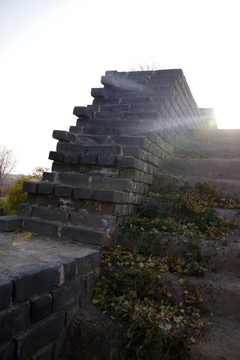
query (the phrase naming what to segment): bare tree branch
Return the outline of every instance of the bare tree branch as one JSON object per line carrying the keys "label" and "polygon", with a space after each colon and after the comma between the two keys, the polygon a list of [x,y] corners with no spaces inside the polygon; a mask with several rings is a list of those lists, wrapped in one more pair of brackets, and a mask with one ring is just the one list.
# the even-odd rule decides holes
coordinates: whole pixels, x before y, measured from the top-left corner
{"label": "bare tree branch", "polygon": [[1,188],[5,181],[7,176],[13,171],[16,165],[16,160],[11,150],[8,150],[5,146],[1,146],[0,144],[0,191],[1,193]]}

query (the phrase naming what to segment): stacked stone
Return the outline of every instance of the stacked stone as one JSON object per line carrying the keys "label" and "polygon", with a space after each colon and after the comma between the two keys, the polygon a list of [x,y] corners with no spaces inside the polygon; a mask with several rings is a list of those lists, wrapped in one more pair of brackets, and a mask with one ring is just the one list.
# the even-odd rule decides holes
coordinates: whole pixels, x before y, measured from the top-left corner
{"label": "stacked stone", "polygon": [[76,125],[70,127],[69,132],[56,130],[52,134],[58,142],[56,151],[51,151],[49,157],[53,161],[52,172],[45,172],[41,182],[25,182],[24,190],[28,192],[28,203],[20,206],[19,214],[24,218],[23,225],[28,230],[64,240],[74,240],[102,246],[109,239],[114,228],[124,217],[134,214],[137,205],[141,203],[142,195],[148,192],[153,182],[154,174],[165,158],[172,154],[174,145],[179,138],[185,135],[189,128],[196,128],[204,126],[199,115],[198,109],[181,70],[163,70],[161,71],[125,72],[108,71],[102,78],[103,88],[92,89],[93,104],[86,107],[75,107],[74,114],[78,117]]}

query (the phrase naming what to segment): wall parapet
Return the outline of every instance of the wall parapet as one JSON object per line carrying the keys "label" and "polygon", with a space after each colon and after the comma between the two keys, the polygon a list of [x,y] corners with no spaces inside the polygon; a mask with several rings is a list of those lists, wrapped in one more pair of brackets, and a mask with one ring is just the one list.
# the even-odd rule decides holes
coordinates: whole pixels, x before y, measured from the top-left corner
{"label": "wall parapet", "polygon": [[62,255],[50,257],[47,262],[40,258],[38,262],[31,263],[26,265],[16,264],[10,268],[3,270],[0,275],[0,290],[1,294],[0,305],[0,358],[4,360],[50,359],[57,359],[62,344],[64,340],[67,328],[75,314],[87,304],[91,301],[91,297],[99,270],[100,254],[99,250],[93,250],[89,249],[84,251],[74,249],[75,255],[71,254],[66,256]]}

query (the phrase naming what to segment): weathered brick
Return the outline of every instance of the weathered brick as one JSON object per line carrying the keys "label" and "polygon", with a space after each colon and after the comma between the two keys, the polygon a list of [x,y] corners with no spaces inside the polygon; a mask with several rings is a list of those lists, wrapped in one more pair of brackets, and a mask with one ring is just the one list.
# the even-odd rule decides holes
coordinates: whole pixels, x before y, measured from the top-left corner
{"label": "weathered brick", "polygon": [[3,360],[15,360],[16,358],[16,343],[17,342],[13,341],[6,346],[0,349],[0,359]]}
{"label": "weathered brick", "polygon": [[72,320],[79,310],[80,309],[79,304],[79,300],[78,302],[74,303],[70,306],[67,308],[66,313],[66,327],[68,327]]}
{"label": "weathered brick", "polygon": [[53,300],[53,313],[54,313],[64,308],[69,305],[78,300],[80,296],[84,294],[85,290],[85,285],[83,280],[82,279],[78,279],[68,283],[57,289],[52,292]]}
{"label": "weathered brick", "polygon": [[[42,181],[47,181],[54,182],[55,180],[55,176],[57,175],[53,172],[44,172],[43,174]],[[61,152],[60,154],[62,154]]]}
{"label": "weathered brick", "polygon": [[115,156],[110,156],[98,155],[98,164],[101,166],[116,166],[117,162],[117,157]]}
{"label": "weathered brick", "polygon": [[104,88],[92,88],[91,91],[91,96],[97,98],[104,98],[108,97],[109,92]]}
{"label": "weathered brick", "polygon": [[55,192],[54,191],[55,184],[46,182],[40,182],[38,185],[38,193],[51,195]]}
{"label": "weathered brick", "polygon": [[79,164],[80,162],[81,157],[80,156],[79,154],[74,154],[68,153],[66,154],[65,154],[64,158],[64,162],[68,164]]}
{"label": "weathered brick", "polygon": [[0,279],[0,295],[1,293],[0,300],[0,312],[5,309],[9,307],[11,298],[12,296],[12,283],[10,280],[4,279]]}
{"label": "weathered brick", "polygon": [[23,191],[31,193],[36,193],[38,189],[38,184],[39,184],[38,182],[24,181],[23,186]]}
{"label": "weathered brick", "polygon": [[71,197],[72,195],[73,188],[69,186],[65,185],[57,185],[56,184],[54,193],[56,196],[67,197]]}
{"label": "weathered brick", "polygon": [[52,343],[51,345],[46,347],[38,352],[32,357],[31,356],[31,360],[52,360],[54,355],[54,347],[55,347]]}
{"label": "weathered brick", "polygon": [[73,114],[79,118],[90,119],[92,118],[92,112],[86,107],[82,107],[76,106],[75,108],[74,106]]}
{"label": "weathered brick", "polygon": [[[54,348],[53,358],[50,360],[58,360],[59,358],[60,353],[64,342],[66,338],[66,334],[65,332],[62,336],[55,341]],[[43,360],[45,360],[44,358]]]}
{"label": "weathered brick", "polygon": [[87,150],[88,147],[85,145],[69,143],[58,143],[57,146],[57,151],[59,152],[70,153],[85,154]]}
{"label": "weathered brick", "polygon": [[55,266],[43,264],[35,263],[37,264],[26,265],[22,268],[18,269],[18,273],[12,275],[13,287],[13,301],[15,304],[31,298],[32,297],[45,292],[49,292],[54,287],[58,286],[60,279],[60,267],[56,265]]}
{"label": "weathered brick", "polygon": [[30,323],[30,306],[29,304],[25,304],[23,305],[18,307],[5,313],[0,316],[0,345],[2,345],[6,343],[12,339],[12,338],[21,334],[22,333],[29,327]]}
{"label": "weathered brick", "polygon": [[34,233],[38,233],[46,236],[53,237],[57,238],[58,237],[59,225],[60,224],[52,222],[45,220],[29,218],[25,218],[23,222],[23,227],[28,230]]}
{"label": "weathered brick", "polygon": [[55,139],[59,140],[59,141],[74,142],[76,138],[76,136],[74,134],[70,133],[67,131],[58,130],[54,130],[52,136]]}
{"label": "weathered brick", "polygon": [[95,190],[91,188],[74,188],[73,191],[73,198],[76,199],[93,199],[95,195]]}
{"label": "weathered brick", "polygon": [[18,339],[18,360],[26,360],[32,356],[38,351],[55,339],[59,337],[65,329],[65,312],[61,312],[54,317],[43,323],[25,335]]}
{"label": "weathered brick", "polygon": [[71,258],[65,258],[65,257],[60,259],[62,266],[63,264],[64,272],[64,278],[65,282],[68,281],[74,280],[76,278],[77,272],[77,263],[75,259]]}
{"label": "weathered brick", "polygon": [[23,203],[19,205],[18,210],[18,215],[25,216],[31,216],[32,212],[32,205],[28,203]]}
{"label": "weathered brick", "polygon": [[64,160],[64,153],[62,152],[50,151],[49,153],[49,157],[47,157],[51,160],[59,162],[63,162]]}
{"label": "weathered brick", "polygon": [[107,135],[105,136],[113,135],[115,131],[113,128],[105,127],[87,127],[83,128],[83,134],[90,135]]}
{"label": "weathered brick", "polygon": [[65,240],[69,240],[96,245],[100,245],[103,243],[104,239],[104,233],[100,231],[94,230],[93,229],[83,228],[71,225],[64,225],[62,229],[62,239]]}
{"label": "weathered brick", "polygon": [[58,176],[59,181],[63,184],[65,185],[80,186],[87,186],[89,178],[88,175],[83,174],[79,174],[75,173],[74,174],[66,173],[60,173]]}
{"label": "weathered brick", "polygon": [[128,202],[128,193],[126,193],[118,191],[101,189],[102,190],[98,189],[100,190],[96,190],[95,197],[96,200],[104,201],[109,202],[117,202],[121,203]]}
{"label": "weathered brick", "polygon": [[83,255],[80,257],[76,258],[78,271],[79,276],[86,274],[93,271],[99,267],[100,265],[100,251],[97,250],[92,253],[86,256],[87,255]]}
{"label": "weathered brick", "polygon": [[97,163],[97,155],[93,154],[85,154],[81,155],[81,164],[89,164],[96,165]]}
{"label": "weathered brick", "polygon": [[67,222],[69,217],[69,212],[68,210],[50,207],[45,207],[37,205],[34,205],[33,208],[32,216],[47,220],[65,222]]}
{"label": "weathered brick", "polygon": [[52,294],[48,293],[50,294],[46,294],[35,300],[31,301],[31,318],[32,324],[34,324],[38,322],[51,315],[52,313],[52,302],[53,304],[52,298]]}
{"label": "weathered brick", "polygon": [[93,146],[88,146],[88,151],[87,149],[88,154],[105,155],[103,154],[113,155],[117,155],[121,153],[121,147],[119,146],[100,145],[98,145],[100,146],[91,145]]}
{"label": "weathered brick", "polygon": [[16,215],[12,215],[10,216],[1,216],[0,219],[0,230],[3,231],[13,231],[22,228],[23,220],[24,219],[20,216]]}

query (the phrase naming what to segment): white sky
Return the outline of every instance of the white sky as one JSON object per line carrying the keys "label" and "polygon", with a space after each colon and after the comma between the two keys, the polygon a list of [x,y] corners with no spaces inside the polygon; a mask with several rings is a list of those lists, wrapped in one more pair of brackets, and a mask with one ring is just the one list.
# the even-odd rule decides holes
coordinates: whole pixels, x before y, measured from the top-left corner
{"label": "white sky", "polygon": [[102,87],[100,80],[106,70],[128,71],[133,65],[149,63],[158,64],[160,68],[182,68],[193,95],[199,107],[214,107],[220,127],[231,127],[240,128],[239,94],[240,74],[240,63],[239,40],[240,31],[239,10],[239,0],[120,0],[0,0],[0,145],[5,145],[14,152],[18,162],[16,173],[31,173],[35,166],[51,167],[51,161],[47,161],[50,150],[55,150],[57,141],[52,138],[52,130],[68,130],[70,125],[75,125],[76,119],[72,112],[74,106],[85,106],[93,102],[90,93],[92,87]]}

